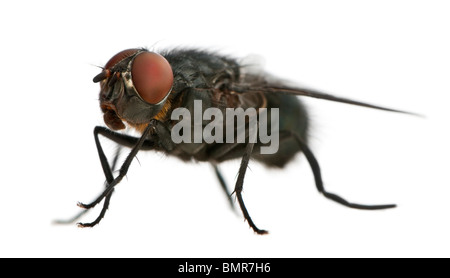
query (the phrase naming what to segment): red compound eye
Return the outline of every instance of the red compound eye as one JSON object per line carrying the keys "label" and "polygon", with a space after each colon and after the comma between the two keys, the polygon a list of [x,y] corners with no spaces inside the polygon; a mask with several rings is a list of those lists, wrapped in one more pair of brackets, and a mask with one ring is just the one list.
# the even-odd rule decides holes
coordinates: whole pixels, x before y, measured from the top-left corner
{"label": "red compound eye", "polygon": [[141,49],[126,49],[128,50],[124,50],[118,53],[109,60],[106,64],[104,68],[107,69],[109,69],[116,65],[119,62],[124,59],[133,55]]}
{"label": "red compound eye", "polygon": [[142,98],[142,99],[151,104],[156,104],[165,98],[170,91],[173,83],[173,74],[172,69],[168,61],[160,55],[152,52],[143,52],[135,57],[131,71],[133,83],[137,91]]}

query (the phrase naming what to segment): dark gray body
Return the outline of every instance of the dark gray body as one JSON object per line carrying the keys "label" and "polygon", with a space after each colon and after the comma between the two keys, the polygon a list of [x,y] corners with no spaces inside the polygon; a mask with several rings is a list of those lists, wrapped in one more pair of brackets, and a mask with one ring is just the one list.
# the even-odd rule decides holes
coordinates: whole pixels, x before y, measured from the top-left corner
{"label": "dark gray body", "polygon": [[[209,107],[217,107],[225,113],[225,107],[234,108],[241,107],[245,109],[250,107],[257,108],[266,107],[268,111],[268,119],[270,119],[270,108],[279,108],[280,143],[278,153],[261,155],[259,149],[262,145],[259,141],[254,147],[252,158],[270,167],[282,167],[294,157],[301,150],[293,138],[283,138],[283,131],[288,131],[298,134],[306,143],[308,126],[308,116],[304,106],[296,96],[276,93],[272,91],[265,91],[264,88],[276,86],[278,84],[270,84],[263,75],[258,75],[241,71],[240,65],[234,60],[205,52],[193,50],[177,50],[162,54],[171,64],[174,74],[174,85],[170,100],[174,106],[187,108],[194,116],[194,100],[202,100],[204,110]],[[242,158],[246,144],[218,143],[185,143],[175,144],[167,138],[175,122],[170,120],[170,112],[165,115],[164,119],[159,120],[166,131],[160,130],[161,138],[161,149],[169,154],[176,156],[184,160],[190,160],[220,162],[231,159]],[[253,89],[247,92],[247,86]]]}

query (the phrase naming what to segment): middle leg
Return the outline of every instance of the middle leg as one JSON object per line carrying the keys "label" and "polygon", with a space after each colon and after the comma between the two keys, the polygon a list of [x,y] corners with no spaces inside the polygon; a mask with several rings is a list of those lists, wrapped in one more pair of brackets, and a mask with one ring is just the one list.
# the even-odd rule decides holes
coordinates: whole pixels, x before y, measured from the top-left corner
{"label": "middle leg", "polygon": [[244,218],[255,232],[260,235],[269,233],[268,231],[259,229],[254,223],[251,218],[245,206],[242,196],[242,192],[244,179],[246,171],[254,145],[254,143],[248,143],[243,157],[242,158],[237,180],[235,187],[234,194],[235,192],[240,207],[244,216]]}

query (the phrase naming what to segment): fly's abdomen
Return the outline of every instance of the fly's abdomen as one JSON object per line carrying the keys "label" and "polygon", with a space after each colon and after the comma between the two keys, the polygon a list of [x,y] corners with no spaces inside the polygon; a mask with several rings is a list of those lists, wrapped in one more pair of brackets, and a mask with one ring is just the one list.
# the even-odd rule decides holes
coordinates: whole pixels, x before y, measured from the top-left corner
{"label": "fly's abdomen", "polygon": [[[306,144],[307,139],[308,125],[308,116],[305,107],[296,96],[268,93],[264,95],[267,97],[267,107],[269,111],[273,108],[278,108],[278,121],[279,129],[274,130],[275,132],[279,132],[278,150],[272,154],[263,154],[259,151],[261,143],[257,144],[252,156],[255,159],[270,167],[282,167],[292,159],[300,150],[297,142],[290,136],[287,138],[283,138],[283,131],[288,131],[299,135]],[[269,113],[269,118],[273,116],[273,113]]]}

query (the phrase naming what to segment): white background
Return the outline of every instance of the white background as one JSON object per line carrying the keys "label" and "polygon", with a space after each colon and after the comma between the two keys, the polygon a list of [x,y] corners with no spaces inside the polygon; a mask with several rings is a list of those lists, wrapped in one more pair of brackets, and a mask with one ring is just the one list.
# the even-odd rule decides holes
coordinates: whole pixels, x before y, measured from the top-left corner
{"label": "white background", "polygon": [[[4,1],[0,8],[1,41],[0,46],[1,108],[0,257],[404,257],[448,257],[450,253],[449,101],[450,87],[450,4],[445,1],[307,1],[167,1],[80,1],[70,5],[63,1]],[[420,118],[316,100],[306,100],[312,119],[311,145],[321,165],[326,188],[353,202],[372,204],[395,203],[400,206],[393,210],[371,212],[348,209],[324,198],[315,189],[312,173],[301,155],[283,171],[268,170],[255,163],[251,164],[244,185],[244,198],[251,215],[258,226],[271,232],[266,236],[255,235],[239,214],[231,211],[208,164],[184,163],[157,153],[139,153],[127,176],[117,188],[106,216],[101,224],[92,229],[52,225],[52,220],[69,217],[78,212],[77,201],[89,202],[102,191],[104,178],[98,158],[92,133],[94,126],[103,124],[97,99],[99,87],[91,81],[108,59],[123,49],[143,46],[158,49],[179,46],[198,47],[241,58],[250,55],[258,56],[267,71],[277,76],[337,95],[426,115]],[[223,168],[230,187],[234,185],[239,162],[224,163]],[[82,220],[91,222],[99,213],[97,208]],[[112,156],[115,146],[104,141],[106,152]]]}

